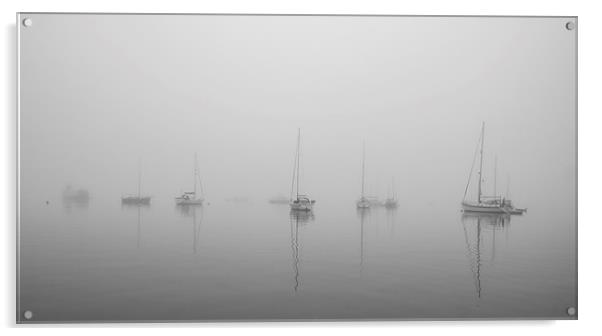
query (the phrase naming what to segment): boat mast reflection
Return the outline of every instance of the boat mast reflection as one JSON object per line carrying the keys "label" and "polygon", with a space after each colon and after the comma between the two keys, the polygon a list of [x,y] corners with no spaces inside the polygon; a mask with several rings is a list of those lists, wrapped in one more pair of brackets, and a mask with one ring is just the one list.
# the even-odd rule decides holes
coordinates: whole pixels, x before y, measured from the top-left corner
{"label": "boat mast reflection", "polygon": [[300,272],[299,268],[300,264],[299,245],[300,247],[299,238],[299,227],[305,225],[309,222],[314,220],[314,216],[313,212],[309,211],[297,211],[291,210],[289,214],[291,233],[290,237],[291,239],[292,261],[293,270],[294,276],[294,292],[298,292],[297,291],[299,287],[300,277]]}
{"label": "boat mast reflection", "polygon": [[131,211],[136,210],[137,214],[137,232],[136,247],[140,249],[141,241],[142,227],[143,223],[142,218],[142,208],[146,209],[150,208],[150,204],[136,204],[122,203],[121,206],[122,210],[124,210]]}
{"label": "boat mast reflection", "polygon": [[187,217],[191,217],[192,223],[192,250],[194,254],[197,254],[200,237],[200,232],[202,224],[203,216],[203,209],[201,206],[189,205],[178,205],[176,208],[179,210],[181,215]]}
{"label": "boat mast reflection", "polygon": [[[482,231],[487,230],[492,231],[492,243],[491,262],[495,261],[495,232],[499,230],[506,230],[510,224],[511,214],[483,213],[470,213],[464,212],[461,217],[468,257],[475,287],[477,299],[480,299],[482,294],[482,285],[481,272],[483,264],[482,252],[483,244],[483,240]],[[468,238],[471,236],[471,230],[476,231],[474,235],[474,243],[471,243],[472,239]]]}
{"label": "boat mast reflection", "polygon": [[363,269],[364,253],[364,224],[366,217],[370,215],[370,208],[357,208],[357,214],[360,219],[360,273]]}
{"label": "boat mast reflection", "polygon": [[397,218],[397,207],[389,207],[387,208],[386,209],[386,221],[388,228],[389,226],[389,231],[392,238],[395,234],[395,230]]}

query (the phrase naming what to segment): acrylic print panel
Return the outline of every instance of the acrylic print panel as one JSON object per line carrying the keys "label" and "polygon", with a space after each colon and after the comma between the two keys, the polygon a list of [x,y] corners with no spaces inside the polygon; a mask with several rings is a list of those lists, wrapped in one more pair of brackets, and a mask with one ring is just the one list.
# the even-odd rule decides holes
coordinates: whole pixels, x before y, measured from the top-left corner
{"label": "acrylic print panel", "polygon": [[575,319],[577,314],[576,211],[576,68],[577,20],[573,17],[469,17],[73,14],[19,13],[19,150],[18,323],[133,321],[431,319]]}

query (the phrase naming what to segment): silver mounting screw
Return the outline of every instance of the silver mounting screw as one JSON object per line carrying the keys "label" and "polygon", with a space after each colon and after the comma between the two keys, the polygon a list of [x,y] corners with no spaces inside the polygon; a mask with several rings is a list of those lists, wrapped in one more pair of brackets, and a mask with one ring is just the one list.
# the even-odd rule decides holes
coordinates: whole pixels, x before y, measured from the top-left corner
{"label": "silver mounting screw", "polygon": [[23,313],[23,317],[28,320],[32,319],[33,317],[33,312],[29,310],[28,310]]}
{"label": "silver mounting screw", "polygon": [[570,21],[566,23],[565,26],[567,30],[573,30],[575,27],[575,23],[572,21]]}
{"label": "silver mounting screw", "polygon": [[576,308],[574,307],[569,307],[567,310],[567,314],[570,316],[575,316],[576,312]]}

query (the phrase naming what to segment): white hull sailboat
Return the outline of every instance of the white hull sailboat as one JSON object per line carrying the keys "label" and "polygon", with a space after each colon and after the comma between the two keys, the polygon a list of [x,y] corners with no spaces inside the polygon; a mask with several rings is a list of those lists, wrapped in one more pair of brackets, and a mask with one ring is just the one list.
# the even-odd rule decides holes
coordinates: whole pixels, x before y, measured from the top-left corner
{"label": "white hull sailboat", "polygon": [[361,189],[361,193],[360,197],[356,202],[356,207],[359,209],[367,209],[371,207],[373,202],[374,201],[365,196],[365,144],[363,144],[362,159],[362,170]]}
{"label": "white hull sailboat", "polygon": [[[300,170],[299,172],[300,164],[300,128],[298,131],[298,138],[296,151],[293,170],[293,174],[291,188],[291,192],[289,204],[292,211],[312,211],[315,200],[313,200],[307,195],[303,195],[299,193],[299,186],[300,178],[299,180]],[[296,194],[297,195],[293,196],[293,192],[296,185]]]}
{"label": "white hull sailboat", "polygon": [[[194,163],[193,191],[185,192],[180,196],[175,198],[176,205],[183,206],[202,206],[204,199],[202,195],[202,184],[200,179],[200,175],[198,169],[198,163],[196,154],[195,152]],[[197,195],[197,184],[200,186],[201,195]]]}
{"label": "white hull sailboat", "polygon": [[[462,210],[466,212],[515,214],[523,214],[527,209],[523,209],[515,208],[510,200],[498,195],[490,196],[484,196],[482,192],[483,170],[483,158],[484,136],[485,124],[483,123],[482,125],[479,148],[479,153],[480,159],[478,175],[478,180],[477,201],[467,201],[466,196],[469,188],[472,171],[472,166],[462,203]],[[474,165],[474,159],[473,161],[473,167]]]}

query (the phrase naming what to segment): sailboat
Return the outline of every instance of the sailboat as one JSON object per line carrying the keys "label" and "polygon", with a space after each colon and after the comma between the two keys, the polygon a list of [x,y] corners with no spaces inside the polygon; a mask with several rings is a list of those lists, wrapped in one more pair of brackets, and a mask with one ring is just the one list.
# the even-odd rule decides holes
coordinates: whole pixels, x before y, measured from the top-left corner
{"label": "sailboat", "polygon": [[[198,162],[196,153],[195,152],[194,163],[193,186],[193,191],[185,192],[180,196],[175,198],[176,205],[185,206],[199,206],[203,204],[204,199],[202,196],[202,185],[199,172],[198,166]],[[197,195],[197,181],[201,191],[201,195]]]}
{"label": "sailboat", "polygon": [[511,201],[501,196],[493,195],[495,196],[485,196],[482,191],[483,171],[483,156],[485,124],[483,121],[482,125],[479,146],[479,153],[480,159],[478,175],[478,182],[477,201],[466,201],[466,197],[469,187],[472,173],[474,166],[474,158],[473,161],[473,165],[470,172],[468,181],[465,190],[462,206],[463,211],[468,212],[498,213],[513,214],[522,214],[527,210],[514,207]]}
{"label": "sailboat", "polygon": [[356,204],[357,208],[363,209],[370,208],[372,204],[371,200],[365,196],[365,144],[363,144],[362,159],[362,169],[361,190],[361,195],[359,199],[357,200]]}
{"label": "sailboat", "polygon": [[397,198],[396,198],[394,181],[392,178],[391,193],[384,202],[384,206],[389,209],[397,208],[398,204]]}
{"label": "sailboat", "polygon": [[141,171],[140,164],[139,162],[138,169],[138,190],[137,195],[132,195],[123,197],[123,195],[121,198],[122,204],[131,205],[149,205],[150,203],[151,197],[149,196],[142,196],[141,193]]}
{"label": "sailboat", "polygon": [[[291,210],[296,211],[312,211],[315,200],[310,199],[308,195],[299,194],[299,180],[300,170],[299,172],[300,164],[300,128],[298,131],[298,138],[296,151],[293,170],[293,174],[292,178],[290,199],[289,203]],[[297,196],[293,197],[293,191],[296,185],[296,195]]]}

